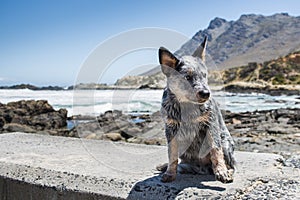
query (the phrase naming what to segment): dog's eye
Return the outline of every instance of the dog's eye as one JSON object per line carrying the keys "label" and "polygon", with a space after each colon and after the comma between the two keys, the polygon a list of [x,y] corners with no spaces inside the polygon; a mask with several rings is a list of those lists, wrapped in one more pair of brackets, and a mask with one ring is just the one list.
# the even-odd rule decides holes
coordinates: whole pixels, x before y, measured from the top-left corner
{"label": "dog's eye", "polygon": [[186,74],[185,79],[189,81],[192,80],[192,76],[188,75],[187,76]]}

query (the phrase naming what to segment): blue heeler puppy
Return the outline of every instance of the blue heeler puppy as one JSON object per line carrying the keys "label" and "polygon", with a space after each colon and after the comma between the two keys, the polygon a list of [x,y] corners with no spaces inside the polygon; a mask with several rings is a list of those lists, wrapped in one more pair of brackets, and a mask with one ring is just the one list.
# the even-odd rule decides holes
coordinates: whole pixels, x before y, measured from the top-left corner
{"label": "blue heeler puppy", "polygon": [[[216,101],[211,97],[211,93],[207,81],[207,69],[204,63],[205,59],[205,50],[207,42],[207,37],[204,41],[192,56],[185,56],[180,59],[176,58],[173,54],[163,47],[159,48],[159,60],[162,72],[167,76],[167,86],[164,91],[162,99],[162,105],[161,112],[165,122],[165,132],[168,143],[168,155],[169,163],[157,167],[158,170],[165,171],[161,180],[165,182],[175,181],[177,170],[181,173],[196,173],[201,174],[214,173],[216,179],[224,183],[233,182],[233,174],[235,167],[235,160],[233,155],[234,149],[234,143],[230,134],[224,122]],[[178,157],[181,161],[178,166]]]}

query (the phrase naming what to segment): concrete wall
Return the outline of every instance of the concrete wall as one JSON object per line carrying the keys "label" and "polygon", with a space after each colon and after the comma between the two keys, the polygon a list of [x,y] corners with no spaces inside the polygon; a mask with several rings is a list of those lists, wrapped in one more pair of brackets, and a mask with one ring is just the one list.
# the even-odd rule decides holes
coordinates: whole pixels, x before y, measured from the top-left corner
{"label": "concrete wall", "polygon": [[[280,156],[272,154],[264,154],[241,152],[236,152],[238,163],[238,169],[233,183],[225,184],[216,181],[212,175],[178,175],[176,181],[172,183],[160,183],[160,174],[155,170],[155,166],[167,161],[167,147],[141,145],[61,137],[48,136],[20,133],[0,134],[0,199],[6,200],[15,199],[43,199],[47,200],[66,199],[164,199],[176,199],[214,197],[227,197],[231,195],[246,194],[252,186],[254,181],[263,184],[268,183],[259,180],[278,180],[287,179],[291,180],[296,184],[300,173],[299,169],[284,167],[276,161]],[[295,196],[300,194],[299,190],[291,194]]]}

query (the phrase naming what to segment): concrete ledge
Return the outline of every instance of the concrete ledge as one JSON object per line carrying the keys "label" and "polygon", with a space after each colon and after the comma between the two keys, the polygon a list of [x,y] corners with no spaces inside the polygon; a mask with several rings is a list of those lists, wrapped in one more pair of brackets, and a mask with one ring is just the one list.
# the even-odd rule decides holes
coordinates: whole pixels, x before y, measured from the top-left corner
{"label": "concrete ledge", "polygon": [[254,180],[270,179],[288,177],[296,180],[299,175],[299,169],[282,167],[276,160],[281,157],[274,154],[262,154],[242,152],[237,152],[238,168],[234,182],[230,184],[223,184],[214,180],[214,176],[186,175],[178,175],[176,182],[163,184],[159,180],[160,176],[155,170],[155,166],[167,161],[167,147],[141,145],[82,139],[48,136],[20,133],[0,134],[0,199],[127,199],[173,199],[188,198],[190,195],[195,198],[218,197],[243,191],[252,184]]}

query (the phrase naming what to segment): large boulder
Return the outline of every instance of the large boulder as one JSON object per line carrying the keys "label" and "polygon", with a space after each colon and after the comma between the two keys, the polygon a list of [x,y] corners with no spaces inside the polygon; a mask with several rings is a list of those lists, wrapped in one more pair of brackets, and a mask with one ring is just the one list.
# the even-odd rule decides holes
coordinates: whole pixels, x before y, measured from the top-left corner
{"label": "large boulder", "polygon": [[52,130],[50,134],[54,132],[63,132],[56,130],[62,129],[66,129],[67,123],[67,109],[61,109],[57,111],[45,100],[22,100],[20,101],[12,102],[5,104],[0,104],[0,132],[32,132]]}

